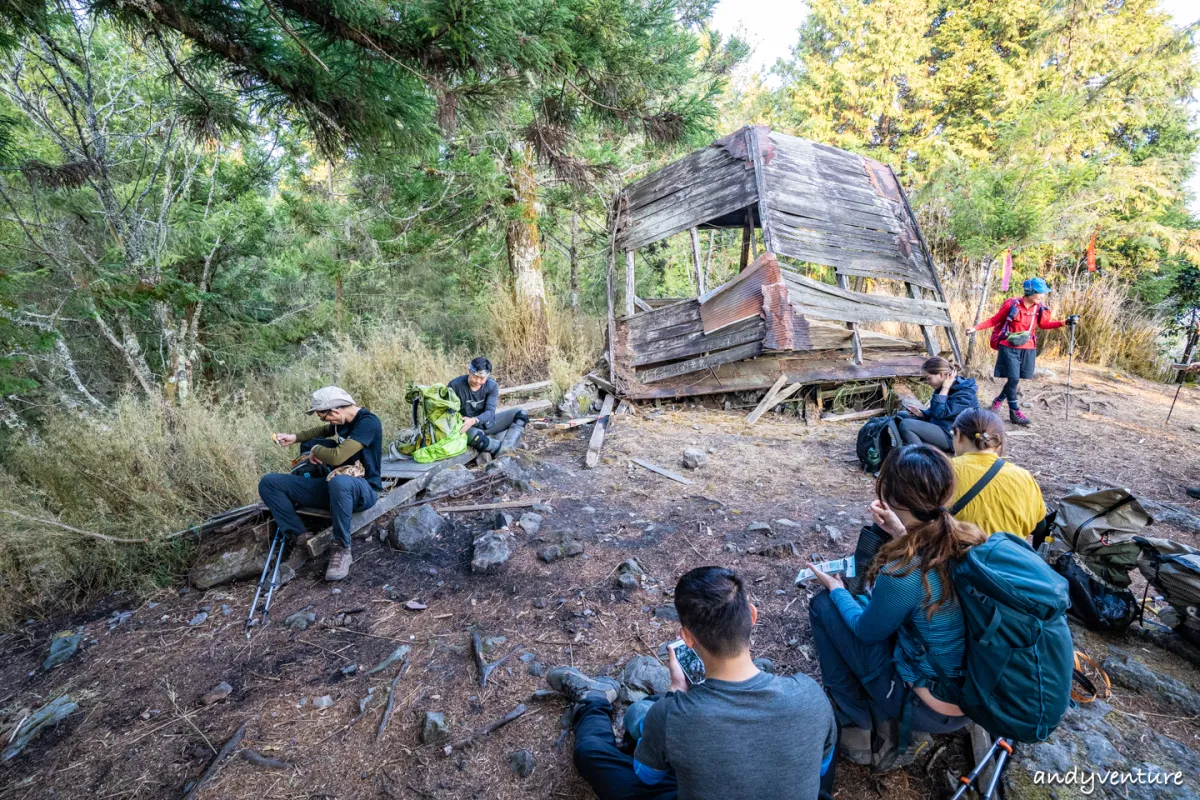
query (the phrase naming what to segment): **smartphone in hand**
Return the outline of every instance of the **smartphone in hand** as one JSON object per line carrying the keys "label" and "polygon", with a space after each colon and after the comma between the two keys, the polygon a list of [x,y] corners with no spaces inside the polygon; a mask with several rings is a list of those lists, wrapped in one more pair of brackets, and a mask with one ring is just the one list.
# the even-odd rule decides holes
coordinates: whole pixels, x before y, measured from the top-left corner
{"label": "smartphone in hand", "polygon": [[687,646],[684,640],[680,639],[668,644],[668,648],[674,651],[677,660],[689,684],[696,685],[704,683],[706,679],[706,673],[703,661],[693,649]]}

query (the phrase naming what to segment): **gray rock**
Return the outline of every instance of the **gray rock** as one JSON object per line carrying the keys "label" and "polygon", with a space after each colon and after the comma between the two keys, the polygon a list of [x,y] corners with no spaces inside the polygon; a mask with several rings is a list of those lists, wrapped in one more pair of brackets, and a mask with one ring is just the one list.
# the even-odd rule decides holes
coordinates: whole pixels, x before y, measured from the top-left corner
{"label": "gray rock", "polygon": [[1034,371],[1034,377],[1041,379],[1052,379],[1056,378],[1057,373],[1053,370],[1045,367],[1036,367]]}
{"label": "gray rock", "polygon": [[754,549],[747,550],[747,554],[773,558],[786,558],[798,555],[798,551],[794,542],[785,542]]}
{"label": "gray rock", "polygon": [[679,616],[674,604],[665,604],[659,606],[654,610],[653,615],[656,618],[675,622],[679,622]]}
{"label": "gray rock", "polygon": [[536,654],[533,652],[527,652],[522,654],[519,658],[520,661],[524,663],[528,663],[536,659]]}
{"label": "gray rock", "polygon": [[562,417],[573,418],[587,415],[594,403],[598,400],[599,392],[598,388],[589,381],[582,380],[565,391],[562,398],[557,407],[558,412]]}
{"label": "gray rock", "polygon": [[437,744],[450,739],[451,732],[443,712],[427,711],[424,715],[421,732],[421,741],[425,744]]}
{"label": "gray rock", "polygon": [[639,578],[645,576],[645,572],[636,558],[629,558],[622,562],[617,569],[618,573],[624,574],[627,573]]}
{"label": "gray rock", "polygon": [[1193,716],[1200,715],[1200,695],[1178,679],[1152,671],[1122,652],[1123,658],[1110,658],[1105,660],[1103,667],[1115,684],[1131,689],[1148,693],[1170,707],[1179,709],[1182,715]]}
{"label": "gray rock", "polygon": [[753,659],[753,663],[760,671],[771,674],[775,674],[775,667],[773,662],[771,659],[764,657]]}
{"label": "gray rock", "polygon": [[501,510],[496,513],[493,519],[492,528],[495,530],[503,530],[511,528],[514,520],[513,516],[508,512]]}
{"label": "gray rock", "polygon": [[583,544],[579,542],[572,541],[564,543],[563,548],[564,554],[568,557],[572,557],[580,555],[585,552],[585,548]]}
{"label": "gray rock", "polygon": [[492,461],[485,470],[489,474],[498,472],[510,482],[516,484],[522,482],[526,482],[531,478],[531,474],[511,455],[506,455]]}
{"label": "gray rock", "polygon": [[533,754],[528,750],[520,750],[512,753],[509,757],[509,768],[521,778],[525,778],[532,774],[536,767],[536,761]]}
{"label": "gray rock", "polygon": [[830,543],[836,545],[844,543],[844,535],[839,527],[832,525],[824,525],[824,531]]}
{"label": "gray rock", "polygon": [[758,521],[750,523],[750,524],[746,530],[751,533],[761,533],[769,536],[773,534],[772,528],[769,523]]}
{"label": "gray rock", "polygon": [[693,447],[684,449],[682,461],[684,467],[692,470],[699,469],[707,465],[709,459],[707,454],[701,449]]}
{"label": "gray rock", "polygon": [[534,503],[531,508],[533,512],[543,515],[547,515],[553,513],[553,509],[550,505],[543,503]]}
{"label": "gray rock", "polygon": [[446,526],[447,520],[437,513],[431,504],[423,504],[413,508],[402,510],[392,523],[387,539],[393,548],[403,552],[417,552],[427,549]]}
{"label": "gray rock", "polygon": [[774,521],[774,525],[784,528],[797,529],[801,529],[805,526],[802,524],[786,518],[782,518]]}
{"label": "gray rock", "polygon": [[432,496],[455,490],[473,482],[477,476],[461,465],[455,465],[442,470],[434,475],[426,488],[427,495]]}
{"label": "gray rock", "polygon": [[208,612],[199,612],[188,623],[189,626],[197,626],[202,624],[208,620]]}
{"label": "gray rock", "polygon": [[656,659],[650,656],[641,655],[636,657],[626,664],[617,678],[621,684],[620,697],[624,702],[633,703],[655,694],[665,694],[670,688],[670,674],[668,668]]}
{"label": "gray rock", "polygon": [[637,591],[641,587],[637,577],[631,573],[621,573],[616,577],[615,586],[627,594]]}
{"label": "gray rock", "polygon": [[1072,757],[1069,749],[1062,744],[1046,742],[1042,742],[1030,746],[1026,752],[1025,769],[1031,773],[1039,771],[1044,772],[1064,773],[1071,769],[1072,763]]}
{"label": "gray rock", "polygon": [[544,676],[547,670],[544,664],[536,660],[527,664],[527,673],[531,676],[536,677],[540,677]]}
{"label": "gray rock", "polygon": [[543,519],[542,515],[537,513],[527,512],[520,517],[519,523],[521,528],[529,535],[535,535],[539,532]]}
{"label": "gray rock", "polygon": [[317,619],[317,614],[306,609],[288,615],[284,620],[284,626],[293,630],[302,631],[307,629],[309,625],[315,623]]}
{"label": "gray rock", "polygon": [[1119,766],[1124,763],[1124,759],[1109,740],[1099,733],[1088,733],[1081,738],[1086,751],[1088,763],[1095,769],[1102,769]]}
{"label": "gray rock", "polygon": [[333,698],[328,695],[313,698],[312,704],[315,709],[322,709],[332,707],[334,704]]}
{"label": "gray rock", "polygon": [[222,681],[201,697],[201,703],[206,706],[215,704],[231,695],[233,690],[229,683]]}
{"label": "gray rock", "polygon": [[479,574],[492,574],[511,558],[511,549],[510,544],[513,537],[511,533],[500,531],[491,531],[480,536],[474,543],[474,550],[471,565],[472,571]]}
{"label": "gray rock", "polygon": [[582,513],[591,514],[595,514],[597,510],[593,507],[589,506],[584,506],[580,509]]}
{"label": "gray rock", "polygon": [[82,634],[73,634],[67,631],[56,634],[51,637],[48,657],[43,663],[43,669],[48,671],[64,663],[76,654],[83,639]]}

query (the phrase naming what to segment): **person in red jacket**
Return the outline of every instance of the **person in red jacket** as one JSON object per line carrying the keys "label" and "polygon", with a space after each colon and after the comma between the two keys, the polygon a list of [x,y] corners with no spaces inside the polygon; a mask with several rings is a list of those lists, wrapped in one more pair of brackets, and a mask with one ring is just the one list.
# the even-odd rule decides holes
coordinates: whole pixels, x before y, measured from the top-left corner
{"label": "person in red jacket", "polygon": [[1066,320],[1054,320],[1044,301],[1051,290],[1044,278],[1036,277],[1023,282],[1024,298],[1008,298],[995,315],[975,326],[974,331],[998,328],[992,339],[997,351],[997,358],[993,376],[1007,379],[1001,391],[994,400],[991,409],[998,414],[1004,402],[1008,403],[1011,423],[1022,425],[1030,425],[1030,419],[1019,409],[1017,389],[1019,380],[1032,378],[1035,371],[1037,331],[1055,329],[1074,321],[1077,317]]}

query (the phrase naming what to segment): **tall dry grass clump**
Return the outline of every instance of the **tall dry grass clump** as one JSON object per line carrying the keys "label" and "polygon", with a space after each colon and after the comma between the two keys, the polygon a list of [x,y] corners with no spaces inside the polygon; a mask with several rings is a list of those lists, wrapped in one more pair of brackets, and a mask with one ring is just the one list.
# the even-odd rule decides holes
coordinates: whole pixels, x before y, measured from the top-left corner
{"label": "tall dry grass clump", "polygon": [[540,321],[526,308],[518,304],[510,291],[499,290],[493,293],[488,309],[488,326],[490,335],[496,346],[496,353],[491,357],[506,378],[513,382],[540,380],[549,377],[554,383],[556,399],[571,385],[593,368],[603,348],[604,334],[602,321],[572,311],[551,300],[546,309],[548,334],[543,331]]}

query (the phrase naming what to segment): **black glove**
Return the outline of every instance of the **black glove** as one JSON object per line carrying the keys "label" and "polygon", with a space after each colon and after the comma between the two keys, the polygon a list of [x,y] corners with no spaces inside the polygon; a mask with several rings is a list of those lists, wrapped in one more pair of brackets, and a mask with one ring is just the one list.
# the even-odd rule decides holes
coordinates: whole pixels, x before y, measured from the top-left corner
{"label": "black glove", "polygon": [[1068,326],[1074,326],[1078,324],[1080,320],[1080,316],[1076,314],[1074,315],[1069,315],[1065,321]]}

